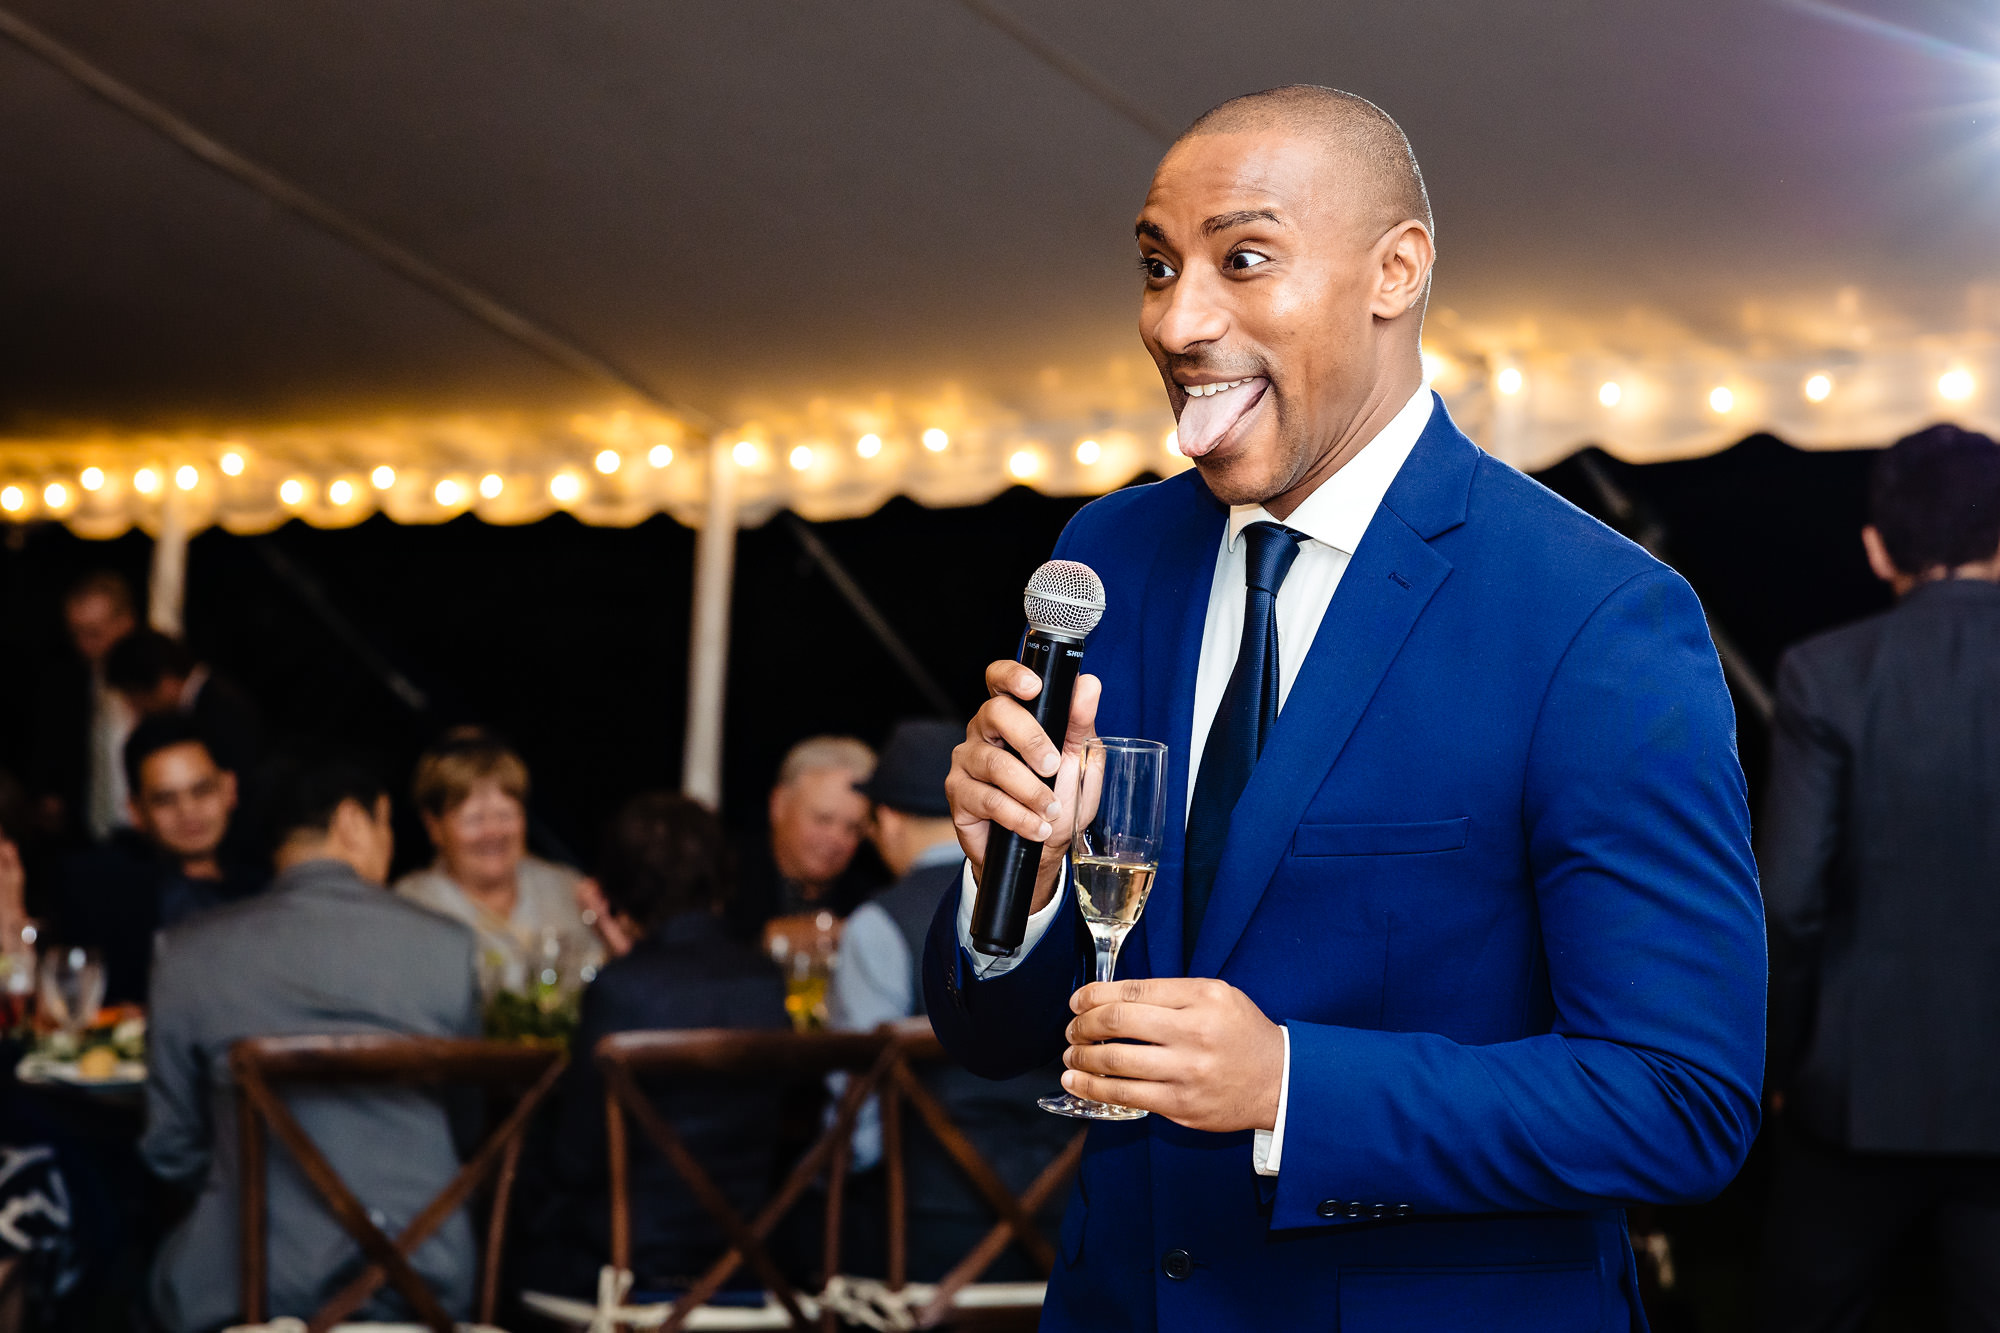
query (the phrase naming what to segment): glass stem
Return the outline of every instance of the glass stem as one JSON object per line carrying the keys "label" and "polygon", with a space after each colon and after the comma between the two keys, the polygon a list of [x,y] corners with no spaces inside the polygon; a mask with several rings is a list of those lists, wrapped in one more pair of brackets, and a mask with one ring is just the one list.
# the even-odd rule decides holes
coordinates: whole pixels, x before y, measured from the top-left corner
{"label": "glass stem", "polygon": [[1118,955],[1125,937],[1129,930],[1129,926],[1100,926],[1093,924],[1090,928],[1095,947],[1096,959],[1096,979],[1100,982],[1109,982],[1113,979]]}

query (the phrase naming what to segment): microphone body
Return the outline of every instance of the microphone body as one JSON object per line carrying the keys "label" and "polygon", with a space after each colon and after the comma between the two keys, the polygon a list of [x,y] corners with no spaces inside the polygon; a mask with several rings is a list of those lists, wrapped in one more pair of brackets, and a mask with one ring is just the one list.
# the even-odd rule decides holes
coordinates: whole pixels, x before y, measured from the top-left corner
{"label": "microphone body", "polygon": [[[1066,735],[1074,687],[1087,637],[1102,617],[1106,604],[1102,582],[1091,568],[1075,561],[1051,560],[1036,570],[1025,591],[1023,603],[1028,625],[1017,660],[1038,675],[1042,689],[1027,704],[1031,716],[1059,749]],[[998,827],[991,829],[983,873],[975,901],[970,933],[974,949],[993,956],[1011,953],[1023,943],[1044,845]]]}
{"label": "microphone body", "polygon": [[[974,947],[984,954],[1001,955],[1017,949],[1023,941],[1044,846],[1009,830],[995,827],[989,836],[984,870],[975,901],[970,933]],[[1025,637],[1017,659],[1041,680],[1041,690],[1027,705],[1033,718],[1060,748],[1068,721],[1073,692],[1083,653],[1083,641],[1031,629]]]}

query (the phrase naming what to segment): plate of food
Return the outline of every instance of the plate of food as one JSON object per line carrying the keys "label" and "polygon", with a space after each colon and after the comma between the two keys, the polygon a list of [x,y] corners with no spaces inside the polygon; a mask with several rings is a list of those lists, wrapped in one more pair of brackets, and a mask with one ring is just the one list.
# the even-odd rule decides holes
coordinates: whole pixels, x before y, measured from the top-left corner
{"label": "plate of food", "polygon": [[128,1088],[143,1085],[147,1074],[144,1061],[145,1019],[137,1007],[121,1006],[104,1010],[95,1022],[81,1033],[50,1032],[16,1065],[16,1076],[25,1084],[57,1084],[96,1089]]}

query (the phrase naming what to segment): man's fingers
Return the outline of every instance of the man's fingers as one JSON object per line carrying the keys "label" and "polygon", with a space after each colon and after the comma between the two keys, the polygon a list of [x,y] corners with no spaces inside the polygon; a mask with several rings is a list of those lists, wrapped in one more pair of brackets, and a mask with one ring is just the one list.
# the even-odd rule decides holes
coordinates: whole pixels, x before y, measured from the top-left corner
{"label": "man's fingers", "polygon": [[1195,1034],[1184,1011],[1152,1005],[1116,1002],[1091,1008],[1072,1020],[1066,1030],[1067,1039],[1074,1044],[1118,1040],[1142,1042],[1158,1045],[1186,1045]]}
{"label": "man's fingers", "polygon": [[1172,1085],[1133,1079],[1101,1077],[1070,1068],[1063,1074],[1061,1080],[1064,1089],[1078,1096],[1140,1110],[1167,1115],[1182,1103],[1180,1091]]}
{"label": "man's fingers", "polygon": [[1173,1053],[1156,1046],[1110,1043],[1072,1045],[1065,1051],[1064,1062],[1068,1068],[1103,1077],[1114,1077],[1163,1083],[1172,1081],[1185,1070],[1185,1062]]}
{"label": "man's fingers", "polygon": [[1015,801],[1046,819],[1053,819],[1059,813],[1060,801],[1057,793],[1018,756],[998,747],[968,741],[957,756],[957,766],[972,782],[996,788]]}
{"label": "man's fingers", "polygon": [[1082,674],[1077,679],[1072,696],[1070,715],[1064,744],[1066,749],[1077,750],[1088,740],[1096,736],[1095,719],[1101,695],[1101,680],[1094,675]]}
{"label": "man's fingers", "polygon": [[1218,998],[1218,992],[1228,990],[1227,984],[1211,978],[1150,978],[1086,984],[1072,995],[1071,1011],[1081,1014],[1092,1008],[1115,1003],[1141,1004],[1173,1009],[1182,1009]]}
{"label": "man's fingers", "polygon": [[983,743],[989,748],[1011,747],[1045,781],[1056,773],[1061,753],[1031,714],[1013,697],[997,696],[978,709],[968,730],[968,742]]}
{"label": "man's fingers", "polygon": [[1016,800],[1004,790],[991,784],[954,773],[947,781],[947,797],[957,821],[987,821],[1035,841],[1042,841],[1052,836],[1055,829],[1043,812],[1051,797],[1046,788],[1041,789],[1041,800],[1032,808]]}
{"label": "man's fingers", "polygon": [[990,663],[985,672],[985,680],[990,696],[1010,695],[1021,700],[1033,699],[1040,691],[1041,683],[1036,673],[1017,661],[1002,659]]}

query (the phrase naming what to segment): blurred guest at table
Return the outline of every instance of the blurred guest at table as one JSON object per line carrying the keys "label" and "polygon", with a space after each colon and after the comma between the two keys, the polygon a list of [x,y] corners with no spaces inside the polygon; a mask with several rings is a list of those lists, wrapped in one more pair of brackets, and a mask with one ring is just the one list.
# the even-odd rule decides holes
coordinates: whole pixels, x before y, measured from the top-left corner
{"label": "blurred guest at table", "polygon": [[[627,954],[606,964],[584,994],[574,1059],[557,1096],[551,1187],[527,1232],[539,1239],[522,1263],[529,1286],[548,1291],[595,1294],[598,1269],[609,1260],[604,1089],[589,1052],[608,1033],[638,1030],[717,1028],[782,1030],[788,1027],[782,978],[770,961],[750,945],[730,937],[722,917],[730,889],[727,845],[715,818],[690,798],[660,792],[634,798],[619,811],[605,837],[598,878],[605,902],[635,942]],[[652,1090],[653,1102],[736,1209],[747,1216],[763,1203],[779,1129],[779,1090],[755,1087],[682,1085]],[[637,1134],[631,1137],[632,1262],[639,1290],[659,1291],[685,1287],[726,1248],[720,1232],[668,1164]]]}
{"label": "blurred guest at table", "polygon": [[796,743],[784,757],[768,802],[768,836],[752,842],[744,851],[739,891],[731,907],[730,922],[744,938],[785,939],[790,949],[811,948],[818,942],[820,918],[830,916],[836,925],[880,883],[856,862],[866,831],[868,806],[853,786],[874,771],[875,755],[864,743],[851,737],[817,736]]}
{"label": "blurred guest at table", "polygon": [[218,765],[246,779],[254,773],[261,746],[262,725],[256,705],[242,689],[201,662],[182,641],[147,627],[128,634],[113,647],[105,662],[105,679],[139,719],[180,714],[198,724]]}
{"label": "blurred guest at table", "polygon": [[155,933],[212,908],[255,894],[266,878],[260,868],[232,858],[225,850],[238,796],[237,776],[216,762],[201,726],[190,716],[171,713],[146,718],[129,735],[124,754],[132,827],[117,831],[103,843],[72,853],[62,864],[60,892],[52,906],[51,934],[62,944],[95,947],[104,955],[109,1003],[145,1001]]}
{"label": "blurred guest at table", "polygon": [[1765,1330],[1845,1330],[1862,1328],[1892,1256],[1919,1235],[1945,1259],[1952,1329],[2000,1329],[2000,882],[2000,449],[1989,438],[1942,425],[1899,442],[1875,464],[1863,537],[1871,567],[1898,595],[1892,610],[1800,644],[1781,663],[1769,796],[1758,839],[1772,950],[1769,1096],[1779,1133],[1765,1260]]}
{"label": "blurred guest at table", "polygon": [[456,728],[419,759],[413,784],[414,799],[438,858],[432,867],[403,876],[394,887],[402,897],[465,922],[479,936],[482,989],[489,997],[498,990],[520,991],[546,967],[570,977],[588,976],[608,953],[619,953],[629,945],[601,905],[596,886],[569,868],[530,855],[527,848],[529,774],[524,761],[511,749],[483,728]]}
{"label": "blurred guest at table", "polygon": [[[848,916],[830,988],[831,1027],[858,1032],[926,1012],[918,960],[941,897],[957,891],[964,861],[943,789],[955,746],[965,739],[965,727],[955,722],[916,720],[899,723],[884,746],[874,774],[857,789],[873,806],[870,837],[897,881]],[[924,1082],[1017,1197],[1075,1135],[1076,1126],[1039,1108],[1037,1098],[1061,1094],[1059,1060],[1039,1070],[1001,1083],[975,1077],[955,1065],[941,1064],[924,1070]],[[917,1128],[907,1135],[908,1261],[912,1279],[933,1282],[959,1262],[999,1219],[929,1135]],[[867,1170],[881,1160],[880,1118],[871,1106],[857,1125],[853,1154],[856,1170]],[[987,1280],[1031,1280],[1038,1276],[1024,1256],[1012,1252],[985,1274]],[[1053,1239],[1064,1196],[1058,1190],[1040,1221]],[[869,1197],[874,1189],[864,1182],[856,1197]]]}
{"label": "blurred guest at table", "polygon": [[132,711],[106,682],[106,660],[114,646],[137,627],[134,598],[126,579],[110,571],[95,571],[72,584],[63,603],[64,624],[74,653],[44,677],[36,704],[30,778],[38,804],[37,817],[45,832],[59,836],[84,836],[99,840],[127,822],[127,796],[120,753],[134,721]]}
{"label": "blurred guest at table", "polygon": [[[274,772],[271,805],[279,874],[269,891],[166,932],[159,946],[151,996],[146,1121],[140,1152],[156,1175],[194,1195],[192,1209],[159,1248],[152,1279],[152,1312],[169,1333],[214,1330],[240,1317],[237,1124],[227,1059],[233,1042],[258,1035],[370,1033],[436,1037],[475,1037],[481,1028],[473,936],[465,926],[400,899],[383,888],[394,846],[385,786],[361,769],[337,763],[313,763]],[[328,1090],[285,1096],[301,1125],[379,1226],[397,1235],[452,1178],[458,1165],[445,1109],[434,1095],[418,1090]],[[356,1273],[363,1259],[286,1151],[269,1153],[268,1232],[269,1316],[307,1317]],[[461,1212],[417,1251],[413,1264],[448,1308],[462,1317],[471,1305],[475,1255],[469,1223]],[[402,1302],[384,1292],[356,1318],[396,1318]]]}

